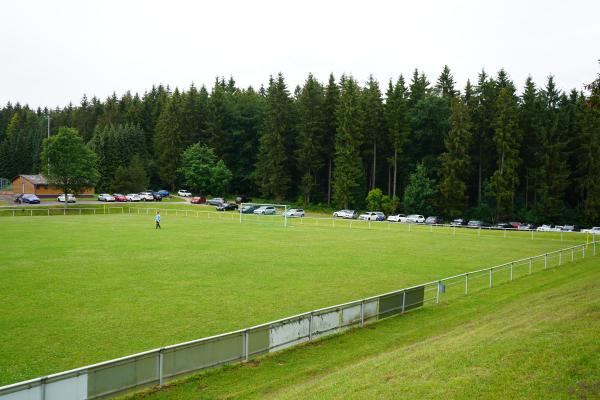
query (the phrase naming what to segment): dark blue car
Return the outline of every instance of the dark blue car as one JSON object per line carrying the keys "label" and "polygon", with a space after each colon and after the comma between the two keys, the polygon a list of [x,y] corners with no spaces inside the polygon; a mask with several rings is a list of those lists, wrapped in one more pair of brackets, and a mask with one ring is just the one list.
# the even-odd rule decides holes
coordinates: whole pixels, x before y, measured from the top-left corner
{"label": "dark blue car", "polygon": [[162,189],[157,192],[162,198],[169,197],[170,194],[169,191]]}
{"label": "dark blue car", "polygon": [[15,202],[19,203],[36,204],[40,204],[40,200],[36,195],[32,194],[22,194],[15,199]]}

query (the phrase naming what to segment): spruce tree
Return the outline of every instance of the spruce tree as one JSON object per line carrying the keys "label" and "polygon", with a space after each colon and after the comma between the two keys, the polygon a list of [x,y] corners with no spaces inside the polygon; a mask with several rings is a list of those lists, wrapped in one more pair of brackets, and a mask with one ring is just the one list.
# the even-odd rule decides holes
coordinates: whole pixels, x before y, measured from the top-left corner
{"label": "spruce tree", "polygon": [[363,134],[361,130],[363,123],[363,113],[361,105],[361,89],[352,76],[343,76],[341,82],[340,97],[336,113],[337,117],[337,127],[335,141],[335,153],[333,177],[333,190],[332,199],[337,206],[346,208],[365,197],[359,195],[363,176],[362,162],[359,151],[363,141]]}
{"label": "spruce tree", "polygon": [[337,128],[337,116],[336,114],[339,101],[339,87],[335,80],[333,74],[330,74],[328,83],[325,92],[325,96],[323,108],[324,114],[324,127],[325,131],[322,145],[327,164],[325,180],[327,184],[326,190],[327,194],[327,203],[330,204],[331,200],[332,182],[333,160],[335,153],[335,140]]}
{"label": "spruce tree", "polygon": [[185,148],[185,137],[182,130],[181,113],[182,106],[181,101],[181,96],[177,88],[164,108],[161,113],[156,125],[156,132],[154,136],[154,149],[155,157],[160,177],[163,183],[168,185],[174,192],[177,178],[177,171],[181,154]]}
{"label": "spruce tree", "polygon": [[298,123],[297,126],[297,147],[296,151],[297,165],[301,175],[299,191],[303,202],[307,205],[311,200],[311,196],[314,190],[318,185],[319,172],[324,165],[322,149],[322,144],[325,133],[325,121],[323,104],[325,99],[323,86],[310,73],[303,87],[300,91],[297,100]]}
{"label": "spruce tree", "polygon": [[442,202],[446,213],[449,217],[454,218],[460,216],[466,208],[468,203],[467,189],[468,173],[471,161],[469,151],[471,140],[471,124],[469,112],[467,106],[459,99],[454,99],[452,105],[452,114],[450,118],[450,130],[444,141],[446,151],[441,155],[440,180],[439,190],[442,198]]}
{"label": "spruce tree", "polygon": [[496,212],[496,218],[513,216],[514,210],[514,205],[515,191],[518,184],[518,167],[520,163],[519,151],[520,139],[520,133],[518,127],[518,113],[516,99],[509,88],[505,87],[500,90],[496,106],[496,117],[493,124],[494,130],[494,135],[493,139],[498,157],[497,164],[497,168],[491,178],[486,191],[489,196],[494,199]]}
{"label": "spruce tree", "polygon": [[567,169],[568,154],[566,144],[566,140],[560,127],[560,112],[559,107],[560,93],[557,89],[552,76],[549,76],[545,88],[540,92],[542,125],[541,150],[538,160],[541,167],[541,178],[536,188],[537,203],[536,208],[536,214],[545,220],[558,220],[563,213],[564,206],[563,201],[568,184],[569,173]]}
{"label": "spruce tree", "polygon": [[376,179],[377,173],[377,166],[378,146],[383,140],[385,136],[385,130],[384,111],[382,97],[378,82],[371,75],[363,92],[362,98],[364,121],[363,133],[365,148],[365,158],[370,158],[371,162],[367,170],[370,170],[369,183],[369,189],[374,189],[377,185]]}
{"label": "spruce tree", "polygon": [[288,164],[288,145],[287,140],[290,136],[291,100],[282,74],[280,72],[275,80],[271,77],[267,91],[265,119],[260,139],[259,153],[256,168],[257,183],[263,196],[273,198],[278,201],[284,198],[288,192],[291,179]]}
{"label": "spruce tree", "polygon": [[401,74],[394,86],[390,80],[386,96],[387,98],[385,106],[385,118],[387,131],[389,136],[389,140],[392,145],[394,151],[393,162],[392,198],[397,198],[398,166],[398,159],[401,157],[410,133],[410,128],[408,116],[408,106],[406,98],[407,92],[403,76]]}
{"label": "spruce tree", "polygon": [[521,99],[521,106],[519,110],[519,127],[523,135],[521,151],[521,157],[523,161],[521,174],[523,182],[524,204],[525,209],[529,209],[531,205],[536,208],[537,198],[537,188],[542,175],[542,159],[544,148],[542,144],[543,139],[541,122],[541,105],[538,96],[538,91],[531,77],[527,77],[524,90]]}
{"label": "spruce tree", "polygon": [[593,224],[597,225],[600,221],[600,174],[597,172],[600,171],[600,85],[591,85],[592,93],[586,102],[581,117],[581,130],[580,145],[578,149],[579,159],[577,174],[579,175],[578,184],[582,193],[583,201],[582,207],[584,219],[587,224]]}

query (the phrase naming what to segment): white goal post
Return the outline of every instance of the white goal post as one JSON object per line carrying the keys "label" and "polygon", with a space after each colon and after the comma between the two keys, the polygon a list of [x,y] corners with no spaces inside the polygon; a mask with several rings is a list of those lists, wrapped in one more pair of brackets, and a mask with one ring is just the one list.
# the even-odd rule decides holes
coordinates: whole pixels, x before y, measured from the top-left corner
{"label": "white goal post", "polygon": [[273,222],[277,221],[277,218],[281,218],[284,227],[288,227],[288,210],[290,209],[289,205],[283,204],[253,203],[241,203],[239,207],[239,212],[240,224],[244,221],[262,222],[267,221]]}

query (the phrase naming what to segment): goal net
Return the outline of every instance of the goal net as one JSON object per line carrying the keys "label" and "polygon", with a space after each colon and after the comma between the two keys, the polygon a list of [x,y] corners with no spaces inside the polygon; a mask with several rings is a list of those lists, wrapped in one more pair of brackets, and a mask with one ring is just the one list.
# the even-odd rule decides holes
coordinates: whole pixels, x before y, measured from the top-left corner
{"label": "goal net", "polygon": [[288,227],[288,213],[289,205],[277,204],[251,203],[240,203],[239,212],[240,223],[252,222],[253,223],[268,223]]}

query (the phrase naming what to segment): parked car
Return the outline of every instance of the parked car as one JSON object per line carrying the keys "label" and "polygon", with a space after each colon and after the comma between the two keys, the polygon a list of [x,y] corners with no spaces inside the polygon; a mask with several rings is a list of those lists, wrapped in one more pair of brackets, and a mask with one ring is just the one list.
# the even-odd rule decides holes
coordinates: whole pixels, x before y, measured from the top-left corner
{"label": "parked car", "polygon": [[564,225],[562,229],[563,232],[579,232],[581,228],[575,225]]}
{"label": "parked car", "polygon": [[237,196],[235,200],[236,203],[238,204],[250,202],[253,200],[249,197],[243,196]]}
{"label": "parked car", "polygon": [[122,194],[116,193],[112,195],[113,196],[116,202],[126,202],[127,200],[126,196]]}
{"label": "parked car", "polygon": [[256,209],[258,209],[258,206],[254,205],[246,205],[242,207],[241,212],[243,214],[253,214]]}
{"label": "parked car", "polygon": [[282,214],[282,216],[293,217],[299,217],[301,218],[305,216],[305,213],[303,209],[298,209],[292,208],[294,209],[290,209],[286,212]]}
{"label": "parked car", "polygon": [[396,215],[391,215],[387,217],[387,221],[394,222],[402,222],[400,223],[406,222],[406,215],[402,214],[394,214]]}
{"label": "parked car", "polygon": [[544,224],[537,228],[537,231],[546,232],[559,232],[561,231],[563,227],[558,225],[553,225],[555,226]]}
{"label": "parked car", "polygon": [[359,220],[376,221],[385,221],[385,215],[381,212],[367,212],[363,214],[361,214],[358,218]]}
{"label": "parked car", "polygon": [[358,217],[358,213],[354,210],[350,210],[344,209],[343,210],[339,210],[333,213],[333,218],[356,219]]}
{"label": "parked car", "polygon": [[131,194],[127,194],[126,197],[127,201],[132,202],[137,202],[141,201],[141,198],[139,194],[133,193],[129,193]]}
{"label": "parked car", "polygon": [[443,220],[441,217],[437,216],[430,216],[426,218],[425,223],[425,224],[432,225],[438,225],[443,224]]}
{"label": "parked car", "polygon": [[253,211],[254,214],[261,215],[274,215],[276,214],[276,210],[274,206],[261,206],[259,207]]}
{"label": "parked car", "polygon": [[[75,203],[76,201],[76,199],[74,195],[72,194],[68,194],[67,197],[67,202],[70,203]],[[57,200],[59,201],[57,202],[65,202],[65,195],[63,194],[59,196],[58,196]]]}
{"label": "parked car", "polygon": [[487,223],[479,220],[470,220],[467,225],[468,228],[481,228],[488,227],[491,225]]}
{"label": "parked car", "polygon": [[236,210],[238,209],[238,205],[235,203],[229,203],[225,202],[227,203],[223,203],[215,208],[218,211],[229,211]]}
{"label": "parked car", "polygon": [[531,223],[522,223],[524,224],[520,224],[518,228],[520,230],[534,230],[538,227],[537,226]]}
{"label": "parked car", "polygon": [[32,194],[21,194],[15,198],[14,202],[19,204],[23,203],[30,204],[40,204],[40,200],[36,195]]}
{"label": "parked car", "polygon": [[458,227],[465,226],[467,223],[467,221],[461,218],[457,218],[459,219],[454,219],[450,224],[451,226]]}
{"label": "parked car", "polygon": [[584,233],[588,233],[596,235],[600,235],[600,227],[592,227],[594,228],[586,229],[582,229],[581,232]]}
{"label": "parked car", "polygon": [[153,192],[140,192],[139,194],[141,201],[154,201],[154,197],[152,193]]}
{"label": "parked car", "polygon": [[413,215],[408,215],[406,218],[406,223],[423,223],[425,222],[425,218],[423,215],[411,214]]}
{"label": "parked car", "polygon": [[496,229],[514,229],[512,225],[512,224],[505,222],[499,222],[501,223],[497,223],[495,226]]}
{"label": "parked car", "polygon": [[183,189],[181,189],[177,192],[178,196],[185,197],[190,197],[192,196],[191,192],[188,191]]}
{"label": "parked car", "polygon": [[165,190],[166,189],[162,189],[157,192],[161,197],[162,198],[166,198],[164,197],[168,198],[170,195],[169,191]]}
{"label": "parked car", "polygon": [[206,199],[205,197],[197,196],[196,197],[192,197],[190,201],[191,204],[204,204],[206,203]]}
{"label": "parked car", "polygon": [[513,229],[520,229],[518,228],[522,225],[521,224],[520,222],[509,222],[509,223]]}
{"label": "parked car", "polygon": [[226,202],[223,198],[217,197],[210,199],[206,202],[210,205],[218,206]]}
{"label": "parked car", "polygon": [[158,192],[152,191],[151,192],[154,199],[154,201],[162,201],[162,196]]}
{"label": "parked car", "polygon": [[105,193],[103,193],[98,195],[98,201],[113,202],[115,201],[115,199],[112,195]]}

